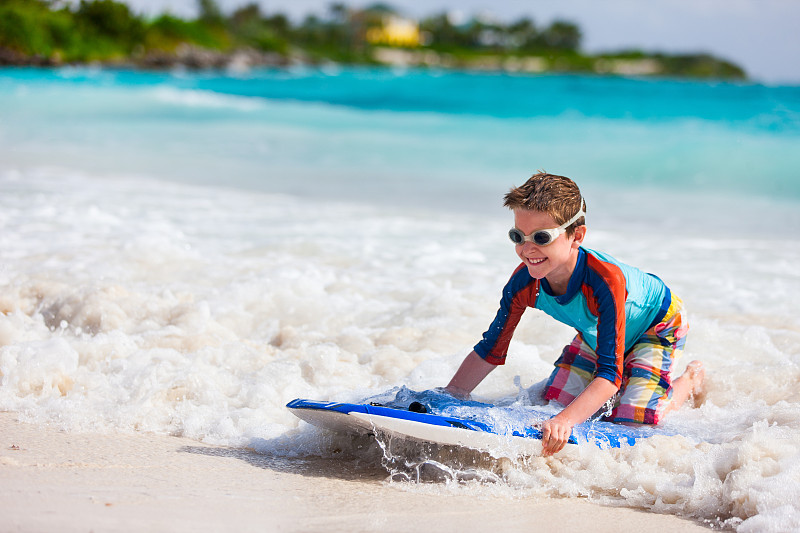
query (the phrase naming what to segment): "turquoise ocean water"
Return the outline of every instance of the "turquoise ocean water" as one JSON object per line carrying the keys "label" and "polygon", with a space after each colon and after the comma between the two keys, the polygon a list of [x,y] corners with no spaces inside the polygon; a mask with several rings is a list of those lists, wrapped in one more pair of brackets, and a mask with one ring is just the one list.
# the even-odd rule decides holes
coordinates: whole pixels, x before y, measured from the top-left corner
{"label": "turquoise ocean water", "polygon": [[[13,146],[27,138],[34,146],[22,145],[35,151],[38,142],[47,142],[51,151],[103,165],[102,152],[111,157],[123,156],[129,169],[197,182],[227,182],[268,191],[297,192],[310,189],[348,199],[359,193],[372,202],[391,190],[415,204],[453,184],[472,193],[488,193],[517,182],[536,166],[579,178],[586,187],[626,189],[652,188],[800,200],[798,137],[800,133],[800,88],[737,84],[572,76],[528,76],[377,70],[298,70],[257,72],[239,76],[64,70],[58,71],[8,70],[2,78],[4,123],[4,143]],[[154,147],[170,162],[141,155]],[[49,130],[44,140],[36,133]]]}
{"label": "turquoise ocean water", "polygon": [[[666,429],[679,434],[616,451],[585,450],[575,461],[554,468],[543,460],[515,463],[499,472],[484,464],[494,490],[534,497],[589,497],[598,502],[676,514],[743,531],[800,529],[800,317],[800,148],[800,87],[609,77],[500,74],[326,67],[227,73],[153,73],[82,68],[0,70],[0,408],[35,423],[54,423],[70,431],[155,431],[256,450],[281,457],[332,456],[348,444],[299,423],[283,406],[295,397],[352,401],[404,385],[418,391],[444,385],[494,317],[501,289],[517,262],[506,235],[512,217],[501,208],[501,195],[539,169],[575,178],[587,198],[589,245],[661,276],[689,307],[691,331],[679,372],[690,359],[702,359],[709,369],[707,395],[669,418]],[[506,367],[495,372],[475,392],[481,400],[510,399],[538,386],[572,332],[531,311],[517,332]],[[482,492],[487,484],[471,481],[458,490]]]}

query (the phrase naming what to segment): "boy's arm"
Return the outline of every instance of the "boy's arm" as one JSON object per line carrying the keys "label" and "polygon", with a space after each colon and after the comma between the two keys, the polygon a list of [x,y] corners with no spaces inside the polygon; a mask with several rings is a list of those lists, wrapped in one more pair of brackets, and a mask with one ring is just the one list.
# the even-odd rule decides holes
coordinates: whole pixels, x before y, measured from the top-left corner
{"label": "boy's arm", "polygon": [[543,455],[551,455],[561,450],[567,442],[571,434],[572,427],[585,421],[595,413],[618,391],[618,386],[604,378],[595,378],[589,384],[566,408],[543,424],[542,435]]}
{"label": "boy's arm", "polygon": [[496,366],[487,362],[482,358],[473,350],[464,360],[445,389],[449,393],[458,398],[464,399],[468,397],[472,391]]}

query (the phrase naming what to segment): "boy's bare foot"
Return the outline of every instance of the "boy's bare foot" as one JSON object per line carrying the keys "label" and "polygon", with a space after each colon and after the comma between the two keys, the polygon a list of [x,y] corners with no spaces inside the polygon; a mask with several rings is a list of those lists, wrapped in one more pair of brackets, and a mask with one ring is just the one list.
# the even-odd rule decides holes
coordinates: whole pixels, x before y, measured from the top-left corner
{"label": "boy's bare foot", "polygon": [[688,364],[685,372],[679,377],[672,382],[673,391],[672,400],[665,413],[678,409],[691,397],[696,408],[703,403],[704,397],[704,389],[705,369],[702,362],[695,360]]}
{"label": "boy's bare foot", "polygon": [[687,377],[691,384],[690,391],[690,396],[694,401],[695,408],[703,403],[705,390],[704,386],[705,374],[705,369],[703,364],[701,361],[695,360],[690,362],[681,378],[685,376]]}

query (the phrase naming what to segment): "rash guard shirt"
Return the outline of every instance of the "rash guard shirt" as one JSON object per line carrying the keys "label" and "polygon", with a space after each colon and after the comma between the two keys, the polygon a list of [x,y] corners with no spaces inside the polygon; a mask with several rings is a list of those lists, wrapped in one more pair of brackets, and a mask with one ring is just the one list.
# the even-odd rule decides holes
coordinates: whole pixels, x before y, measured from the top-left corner
{"label": "rash guard shirt", "polygon": [[598,357],[596,376],[604,378],[617,386],[621,386],[624,355],[645,332],[663,319],[670,305],[671,295],[665,284],[657,277],[620,262],[606,254],[581,247],[575,269],[570,278],[566,293],[562,295],[554,295],[546,279],[539,280],[531,277],[523,263],[518,267],[504,288],[499,310],[491,325],[475,348],[476,353],[489,363],[497,365],[504,364],[511,337],[525,309],[532,307],[539,309],[561,322],[575,328],[589,346],[593,347]]}

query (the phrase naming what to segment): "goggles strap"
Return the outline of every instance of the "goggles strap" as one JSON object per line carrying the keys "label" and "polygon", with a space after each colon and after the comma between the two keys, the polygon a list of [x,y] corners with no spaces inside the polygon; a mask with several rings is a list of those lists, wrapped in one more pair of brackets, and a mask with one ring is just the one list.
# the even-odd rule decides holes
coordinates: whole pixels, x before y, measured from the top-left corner
{"label": "goggles strap", "polygon": [[565,229],[578,220],[580,217],[585,216],[585,202],[581,196],[581,206],[577,213],[568,221],[560,226],[560,229]]}

